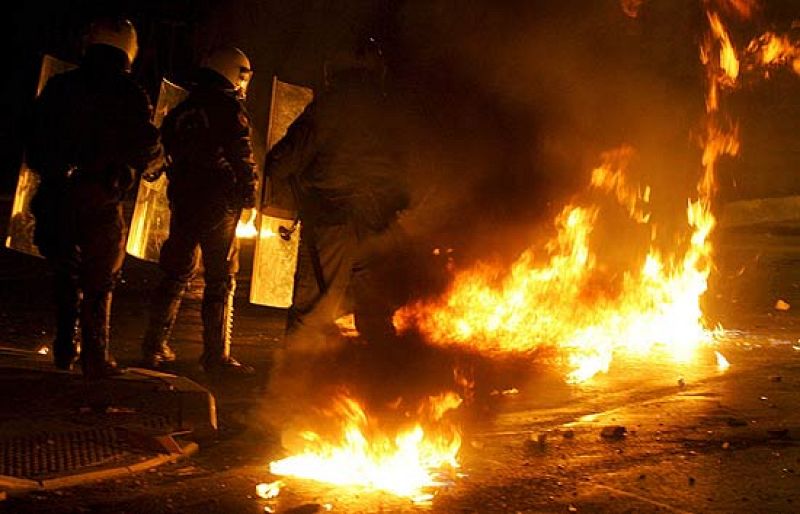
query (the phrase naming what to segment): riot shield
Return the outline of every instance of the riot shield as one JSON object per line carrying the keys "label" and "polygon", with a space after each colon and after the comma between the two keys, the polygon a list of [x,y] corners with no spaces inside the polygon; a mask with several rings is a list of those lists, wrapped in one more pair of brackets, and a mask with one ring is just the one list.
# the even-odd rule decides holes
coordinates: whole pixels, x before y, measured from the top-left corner
{"label": "riot shield", "polygon": [[[257,218],[258,236],[256,240],[250,294],[250,303],[274,307],[285,308],[291,306],[299,243],[300,233],[291,213],[268,212],[260,213]],[[304,87],[284,82],[274,76],[266,147],[270,148],[282,138],[291,124],[303,111],[313,98],[313,90]]]}
{"label": "riot shield", "polygon": [[[30,202],[36,191],[40,181],[39,176],[28,167],[23,158],[12,208],[5,244],[7,248],[19,251],[33,256],[42,257],[33,241],[35,220],[30,210]],[[75,68],[75,65],[46,54],[43,59],[38,82],[36,95],[40,94],[48,80],[53,76]]]}
{"label": "riot shield", "polygon": [[[168,182],[167,175],[163,174],[156,180],[151,182],[144,179],[140,180],[126,247],[127,253],[141,259],[154,262],[158,261],[161,247],[168,237],[170,217],[170,210],[166,192]],[[162,79],[153,121],[156,126],[160,126],[168,111],[181,102],[188,95],[187,91],[165,79]]]}

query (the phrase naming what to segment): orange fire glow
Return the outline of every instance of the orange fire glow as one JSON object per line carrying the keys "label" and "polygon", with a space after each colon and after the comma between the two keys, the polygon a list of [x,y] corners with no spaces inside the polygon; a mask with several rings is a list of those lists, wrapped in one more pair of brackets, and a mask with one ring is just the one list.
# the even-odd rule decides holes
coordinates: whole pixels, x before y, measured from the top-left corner
{"label": "orange fire glow", "polygon": [[638,18],[640,10],[645,0],[621,0],[621,6],[624,13],[628,16],[632,18]]}
{"label": "orange fire glow", "polygon": [[793,42],[787,35],[780,35],[770,32],[768,32],[753,40],[747,48],[747,52],[755,57],[756,65],[766,68],[764,72],[768,77],[770,68],[786,65],[791,65],[794,72],[800,75],[800,42]]}
{"label": "orange fire glow", "polygon": [[255,224],[256,212],[252,209],[243,214],[238,223],[236,229],[236,237],[242,239],[254,239],[258,234]]}
{"label": "orange fire glow", "polygon": [[[609,280],[592,246],[592,236],[601,208],[593,204],[567,205],[555,220],[556,235],[545,246],[546,258],[535,259],[533,247],[522,253],[508,271],[485,263],[455,274],[450,290],[441,298],[408,305],[395,313],[395,323],[400,331],[414,326],[432,343],[444,345],[461,345],[484,353],[529,352],[541,348],[554,349],[567,368],[567,381],[582,382],[608,369],[615,355],[651,356],[681,362],[689,361],[701,345],[713,343],[717,332],[705,322],[700,304],[712,266],[712,249],[708,239],[716,223],[710,207],[716,190],[716,165],[722,155],[734,155],[739,151],[736,125],[724,122],[718,114],[720,90],[734,87],[739,76],[739,62],[736,51],[718,13],[708,11],[709,30],[701,50],[708,76],[707,106],[708,120],[703,144],[702,173],[697,185],[697,197],[687,199],[685,244],[667,256],[652,246],[642,261],[617,280]],[[592,172],[591,187],[612,196],[636,223],[651,225],[651,235],[657,231],[649,216],[650,187],[631,184],[625,174],[634,149],[624,147],[604,155],[602,165]]]}
{"label": "orange fire glow", "polygon": [[420,420],[390,434],[385,431],[374,418],[370,418],[358,402],[347,396],[337,398],[329,415],[342,425],[337,435],[330,438],[311,431],[300,433],[304,445],[295,455],[270,463],[269,470],[275,475],[296,477],[345,486],[361,486],[419,500],[430,499],[430,491],[441,483],[438,477],[440,472],[453,471],[459,467],[457,457],[461,444],[460,430],[446,421],[446,413],[459,407],[461,399],[456,393],[446,393],[428,399],[415,413]]}
{"label": "orange fire glow", "polygon": [[[692,201],[687,206],[687,226],[692,231],[687,251],[681,256],[662,256],[653,248],[638,268],[625,274],[620,283],[606,290],[597,290],[602,271],[590,246],[591,234],[599,211],[598,207],[566,206],[556,220],[557,235],[546,245],[548,260],[537,265],[532,248],[521,254],[508,273],[484,264],[456,275],[449,292],[442,299],[408,306],[395,313],[395,321],[400,329],[414,325],[433,343],[465,345],[486,353],[528,352],[541,347],[557,347],[565,357],[570,382],[581,382],[607,370],[615,354],[645,355],[654,352],[666,354],[679,361],[688,361],[699,344],[712,341],[714,334],[703,326],[699,299],[706,289],[710,265],[710,246],[707,240],[715,222],[706,201]],[[593,172],[592,186],[612,190],[627,207],[634,220],[646,222],[648,216],[643,210],[647,189],[628,188],[625,184],[620,160],[630,149],[607,154],[614,160],[614,168],[607,163]]]}

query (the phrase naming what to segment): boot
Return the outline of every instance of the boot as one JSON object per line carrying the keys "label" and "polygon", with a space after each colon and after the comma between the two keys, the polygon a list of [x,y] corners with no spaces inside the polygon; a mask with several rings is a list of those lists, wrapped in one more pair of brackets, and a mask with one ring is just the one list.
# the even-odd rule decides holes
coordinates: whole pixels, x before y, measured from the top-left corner
{"label": "boot", "polygon": [[55,367],[61,370],[68,371],[72,369],[78,353],[79,342],[78,329],[78,323],[80,299],[80,293],[71,277],[58,273],[56,277],[55,290],[57,311],[56,316],[56,335],[53,344],[53,355]]}
{"label": "boot", "polygon": [[230,355],[233,313],[233,306],[235,282],[232,277],[226,285],[207,285],[204,294],[201,313],[203,324],[204,351],[200,363],[204,371],[210,374],[217,374],[247,376],[254,374],[254,368],[239,362]]}
{"label": "boot", "polygon": [[80,320],[82,331],[82,339],[81,364],[84,376],[91,381],[121,374],[122,370],[118,366],[109,352],[110,334],[110,317],[112,294],[109,290],[104,292],[85,292],[80,313]]}
{"label": "boot", "polygon": [[173,362],[177,357],[168,344],[180,307],[183,295],[186,289],[186,284],[165,277],[154,292],[151,303],[149,324],[142,345],[143,366],[151,368],[159,368],[163,363]]}

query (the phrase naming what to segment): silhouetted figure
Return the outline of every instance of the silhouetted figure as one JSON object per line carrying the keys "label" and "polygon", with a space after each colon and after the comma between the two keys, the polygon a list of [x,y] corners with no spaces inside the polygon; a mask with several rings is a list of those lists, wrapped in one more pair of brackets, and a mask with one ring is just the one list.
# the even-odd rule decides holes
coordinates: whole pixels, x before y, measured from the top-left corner
{"label": "silhouetted figure", "polygon": [[168,341],[178,313],[182,297],[197,268],[197,250],[201,249],[205,282],[202,304],[203,338],[204,348],[200,364],[206,372],[250,375],[253,368],[240,363],[230,355],[234,295],[239,247],[235,232],[242,210],[254,206],[257,175],[252,149],[250,120],[242,102],[252,73],[248,58],[237,48],[224,48],[213,52],[198,72],[196,82],[187,99],[168,113],[162,125],[164,146],[169,162],[167,170],[169,180],[168,193],[171,211],[169,236],[161,250],[160,266],[165,274],[152,297],[150,321],[142,346],[145,365],[155,368],[176,358]]}
{"label": "silhouetted figure", "polygon": [[54,267],[57,311],[57,328],[54,346],[54,358],[57,368],[70,369],[77,355],[77,326],[81,327],[80,360],[84,375],[92,379],[118,373],[117,365],[109,352],[110,314],[113,290],[123,263],[126,228],[120,201],[135,181],[135,173],[164,164],[157,130],[151,123],[151,105],[146,94],[131,78],[129,71],[138,49],[135,27],[127,20],[101,19],[91,24],[87,48],[80,68],[52,77],[36,101],[26,152],[28,165],[41,176],[41,183],[30,205],[36,220],[34,240],[40,251]]}

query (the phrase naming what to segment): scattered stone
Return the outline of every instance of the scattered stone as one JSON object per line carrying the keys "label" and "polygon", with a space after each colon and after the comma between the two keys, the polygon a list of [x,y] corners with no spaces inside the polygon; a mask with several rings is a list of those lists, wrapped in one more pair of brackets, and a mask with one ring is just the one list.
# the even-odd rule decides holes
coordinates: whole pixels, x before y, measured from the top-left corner
{"label": "scattered stone", "polygon": [[644,474],[640,474],[638,478],[640,480],[644,480],[646,479],[646,475]]}
{"label": "scattered stone", "polygon": [[747,426],[747,421],[743,419],[739,418],[732,418],[732,417],[727,419],[727,422],[728,426],[733,427],[738,427]]}
{"label": "scattered stone", "polygon": [[776,303],[774,308],[779,311],[786,311],[790,310],[791,306],[789,303],[782,299],[777,299]]}
{"label": "scattered stone", "polygon": [[730,447],[730,443],[726,441],[722,443],[722,449],[729,449]]}
{"label": "scattered stone", "polygon": [[538,443],[540,447],[544,447],[546,445],[547,439],[547,433],[539,433],[537,437],[537,443]]}
{"label": "scattered stone", "polygon": [[322,510],[322,506],[319,504],[307,504],[289,509],[284,512],[287,514],[314,514]]}
{"label": "scattered stone", "polygon": [[575,431],[570,429],[563,432],[563,438],[568,439],[573,439],[575,435]]}
{"label": "scattered stone", "polygon": [[690,477],[689,476],[688,481],[689,486],[694,486],[696,482],[696,480],[694,477]]}
{"label": "scattered stone", "polygon": [[685,379],[682,377],[680,378],[679,378],[677,382],[679,387],[683,389],[686,385]]}
{"label": "scattered stone", "polygon": [[777,439],[783,439],[788,438],[789,434],[789,430],[786,428],[774,428],[769,430],[768,428],[767,433],[770,438]]}
{"label": "scattered stone", "polygon": [[782,376],[778,375],[776,375],[770,377],[770,381],[773,382],[777,383],[782,382]]}
{"label": "scattered stone", "polygon": [[624,438],[626,434],[626,428],[623,426],[617,425],[605,426],[601,431],[601,437],[605,439],[616,439],[616,440]]}
{"label": "scattered stone", "polygon": [[577,507],[573,506],[574,505],[569,505],[568,507],[568,511],[571,512],[576,512],[578,511]]}

